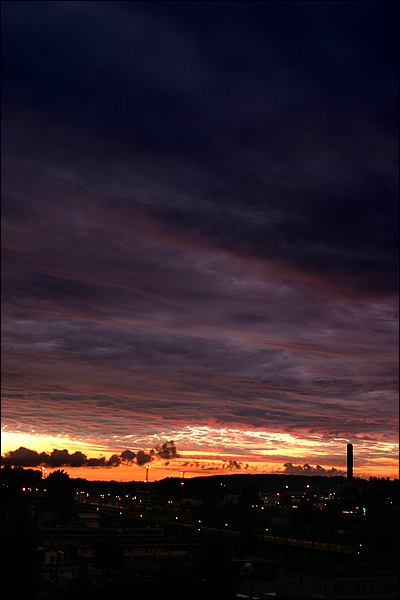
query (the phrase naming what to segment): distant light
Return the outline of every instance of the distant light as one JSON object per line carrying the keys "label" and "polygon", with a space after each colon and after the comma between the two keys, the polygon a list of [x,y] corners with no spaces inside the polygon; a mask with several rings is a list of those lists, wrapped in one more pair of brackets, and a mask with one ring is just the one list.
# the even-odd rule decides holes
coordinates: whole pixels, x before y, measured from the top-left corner
{"label": "distant light", "polygon": [[311,485],[306,485],[306,488],[309,488],[310,486]]}

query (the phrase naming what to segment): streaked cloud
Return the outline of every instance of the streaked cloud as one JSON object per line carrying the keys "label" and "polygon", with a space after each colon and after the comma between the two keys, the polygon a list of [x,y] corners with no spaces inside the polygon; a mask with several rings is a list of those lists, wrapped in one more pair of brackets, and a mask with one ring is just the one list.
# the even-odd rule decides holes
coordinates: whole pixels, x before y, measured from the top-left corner
{"label": "streaked cloud", "polygon": [[[175,440],[194,466],[202,451],[215,452],[214,468],[256,468],[259,458],[276,465],[319,464],[324,469],[341,468],[341,444],[355,443],[367,471],[376,463],[394,470],[398,424],[398,4],[388,2],[372,3],[8,3],[4,5],[2,24],[2,426],[5,431],[62,438],[109,448],[113,466],[129,463],[127,452],[135,452],[135,462],[142,465],[158,453],[166,462],[177,457],[163,440]],[[324,457],[303,454],[309,444]]]}

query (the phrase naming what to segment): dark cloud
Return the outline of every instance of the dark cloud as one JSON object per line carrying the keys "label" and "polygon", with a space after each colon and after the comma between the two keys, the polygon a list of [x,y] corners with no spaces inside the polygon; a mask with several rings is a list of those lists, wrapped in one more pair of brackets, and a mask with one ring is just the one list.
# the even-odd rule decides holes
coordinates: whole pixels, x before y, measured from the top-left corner
{"label": "dark cloud", "polygon": [[326,469],[318,465],[315,467],[305,464],[303,466],[299,465],[294,465],[290,463],[284,463],[284,473],[292,475],[311,475],[334,476],[344,475],[347,473],[345,471],[339,470],[333,467],[330,469]]}
{"label": "dark cloud", "polygon": [[152,449],[148,454],[141,449],[136,453],[129,450],[125,450],[119,454],[113,454],[108,460],[103,456],[96,458],[89,458],[81,452],[77,451],[71,454],[66,449],[62,450],[55,449],[50,453],[43,452],[39,453],[33,450],[21,447],[16,450],[7,452],[1,458],[2,465],[7,465],[29,467],[42,466],[55,467],[67,466],[74,467],[119,467],[121,464],[130,465],[136,464],[142,466],[156,458],[166,458],[173,459],[178,457],[177,451],[173,441],[169,441],[162,444],[158,449]]}
{"label": "dark cloud", "polygon": [[[178,457],[172,442],[158,443],[199,426],[323,436],[324,441],[370,435],[378,446],[383,435],[396,444],[398,379],[398,3],[390,2],[211,2],[4,2],[2,8],[2,422],[9,429],[119,444],[140,437],[142,450],[86,460],[88,465],[146,464],[158,457],[166,461]],[[57,450],[51,460],[84,465],[84,455]]]}
{"label": "dark cloud", "polygon": [[66,465],[70,463],[70,456],[68,451],[64,449],[65,450],[60,450],[54,449],[50,455],[48,460],[48,464],[55,467],[58,467]]}
{"label": "dark cloud", "polygon": [[107,466],[105,457],[101,457],[97,458],[89,458],[87,461],[86,466],[91,467],[103,467]]}
{"label": "dark cloud", "polygon": [[43,461],[51,457],[45,453],[40,454],[35,451],[22,447],[14,451],[7,452],[2,461],[3,465],[22,466],[31,467],[38,466],[43,463]]}
{"label": "dark cloud", "polygon": [[[143,193],[143,174],[137,172],[121,185],[115,176],[103,188],[112,190],[112,207],[132,216],[140,205],[168,235],[173,232],[188,240],[194,236],[206,243],[249,257],[282,261],[291,269],[312,273],[346,289],[355,286],[365,293],[387,293],[396,289],[398,233],[393,211],[397,211],[396,134],[391,122],[397,118],[397,30],[392,26],[399,7],[388,2],[336,7],[335,11],[317,6],[275,7],[270,3],[218,7],[189,5],[188,9],[170,5],[162,10],[154,4],[125,7],[116,2],[81,10],[72,4],[36,3],[35,8],[7,6],[3,20],[3,93],[8,103],[31,99],[32,106],[78,123],[81,132],[93,128],[107,138],[116,137],[124,148],[126,164],[129,155],[151,151],[154,157],[145,170],[156,171],[172,154],[179,182],[158,171],[156,185],[160,191],[150,200]],[[69,187],[86,190],[92,176],[95,157],[87,156],[92,173],[69,175]],[[80,293],[72,280],[68,291],[46,274],[41,286],[51,286],[53,294]],[[72,158],[58,149],[53,161],[66,164]],[[73,149],[74,172],[80,159],[78,148]],[[192,164],[179,167],[179,161],[190,155]],[[108,160],[97,151],[97,163]]]}
{"label": "dark cloud", "polygon": [[129,464],[133,463],[134,459],[136,455],[135,453],[129,450],[126,450],[121,453],[120,457],[123,463],[125,463]]}
{"label": "dark cloud", "polygon": [[69,460],[69,466],[74,467],[80,467],[85,466],[86,462],[87,464],[87,459],[86,455],[79,451],[77,451],[70,455]]}
{"label": "dark cloud", "polygon": [[139,450],[136,455],[136,461],[139,466],[143,466],[143,465],[152,461],[153,457],[151,453],[147,453],[141,450]]}
{"label": "dark cloud", "polygon": [[114,454],[108,459],[107,464],[108,466],[115,467],[120,465],[121,464],[121,460],[120,456]]}
{"label": "dark cloud", "polygon": [[239,461],[234,460],[230,460],[225,463],[223,463],[222,467],[223,469],[234,470],[238,470],[242,469],[243,464]]}
{"label": "dark cloud", "polygon": [[223,470],[235,471],[237,470],[246,469],[250,468],[248,464],[244,465],[241,461],[233,460],[223,460],[222,463],[209,462],[207,461],[203,462],[197,461],[187,461],[181,466],[186,467],[192,467],[196,469],[209,470],[216,470],[214,471]]}
{"label": "dark cloud", "polygon": [[171,440],[155,447],[155,455],[160,458],[168,460],[176,458],[179,456],[173,440]]}

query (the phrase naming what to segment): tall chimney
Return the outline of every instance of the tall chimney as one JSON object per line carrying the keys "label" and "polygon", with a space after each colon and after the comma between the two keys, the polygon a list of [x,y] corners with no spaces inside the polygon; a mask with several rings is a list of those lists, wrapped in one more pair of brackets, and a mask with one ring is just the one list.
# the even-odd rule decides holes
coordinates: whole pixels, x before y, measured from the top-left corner
{"label": "tall chimney", "polygon": [[353,474],[353,445],[349,443],[348,445],[347,443],[347,484],[350,485],[352,484]]}

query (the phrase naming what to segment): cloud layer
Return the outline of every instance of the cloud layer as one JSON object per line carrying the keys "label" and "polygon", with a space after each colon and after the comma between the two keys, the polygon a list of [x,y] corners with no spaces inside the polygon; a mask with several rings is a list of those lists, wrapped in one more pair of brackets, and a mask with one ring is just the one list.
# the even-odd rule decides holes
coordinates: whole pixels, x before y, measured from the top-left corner
{"label": "cloud layer", "polygon": [[142,466],[156,459],[163,459],[170,460],[179,457],[174,442],[171,440],[155,447],[146,452],[142,450],[135,452],[127,449],[118,454],[114,454],[108,458],[102,456],[89,458],[79,450],[71,454],[65,449],[61,450],[55,449],[50,453],[44,452],[40,452],[23,447],[7,452],[0,458],[3,466],[9,465],[14,466],[31,467],[44,466],[56,468],[61,467],[117,467],[121,465],[128,466],[135,465]]}
{"label": "cloud layer", "polygon": [[[124,447],[153,447],[156,439],[173,439],[195,453],[218,440],[223,460],[246,464],[260,451],[245,432],[292,436],[280,462],[298,463],[302,440],[319,439],[337,456],[337,444],[358,443],[365,461],[396,461],[398,413],[398,4],[391,2],[214,3],[68,2],[5,2],[2,13],[2,419],[3,429],[106,444],[121,462]],[[222,443],[217,430],[240,431]],[[150,453],[138,450],[135,461],[146,461]],[[166,461],[174,457],[169,447],[161,450]],[[234,457],[227,456],[233,444],[240,449]]]}
{"label": "cloud layer", "polygon": [[317,464],[315,468],[306,463],[303,466],[299,465],[293,465],[290,463],[284,463],[284,473],[292,475],[311,475],[334,476],[345,475],[346,471],[339,470],[335,468],[328,469],[328,470]]}

